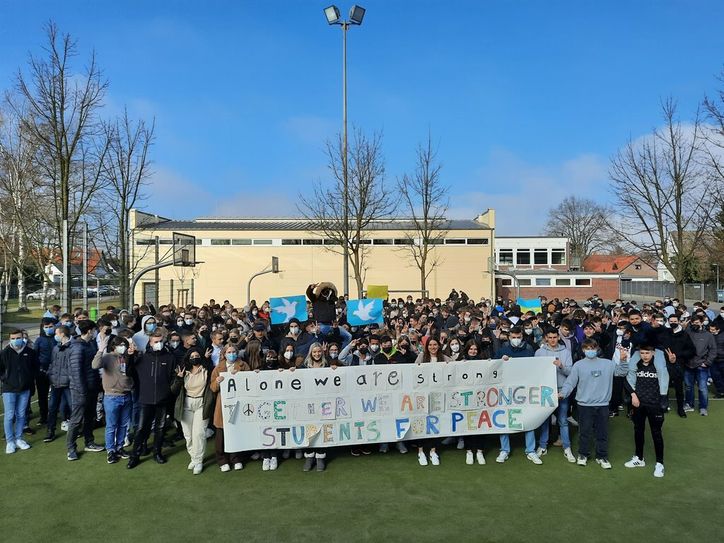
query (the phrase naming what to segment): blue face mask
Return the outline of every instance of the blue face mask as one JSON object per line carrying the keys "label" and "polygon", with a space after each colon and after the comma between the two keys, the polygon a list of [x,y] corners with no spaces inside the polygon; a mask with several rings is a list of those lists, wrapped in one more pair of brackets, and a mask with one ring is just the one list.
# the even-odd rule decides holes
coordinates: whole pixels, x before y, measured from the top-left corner
{"label": "blue face mask", "polygon": [[236,354],[238,353],[231,353],[231,352],[226,354],[226,360],[230,362],[232,362],[236,361],[238,355]]}
{"label": "blue face mask", "polygon": [[25,346],[25,339],[21,338],[17,338],[12,340],[11,341],[12,346],[18,349],[19,349]]}
{"label": "blue face mask", "polygon": [[153,332],[156,330],[156,324],[154,323],[147,323],[145,327],[147,331],[152,333]]}
{"label": "blue face mask", "polygon": [[56,344],[60,345],[62,340],[61,337],[56,335],[55,337],[54,335],[54,339],[56,343]]}
{"label": "blue face mask", "polygon": [[591,359],[596,358],[598,353],[597,350],[585,350],[584,353],[585,357]]}
{"label": "blue face mask", "polygon": [[54,335],[55,329],[54,327],[47,327],[49,328],[44,328],[45,333],[49,336]]}

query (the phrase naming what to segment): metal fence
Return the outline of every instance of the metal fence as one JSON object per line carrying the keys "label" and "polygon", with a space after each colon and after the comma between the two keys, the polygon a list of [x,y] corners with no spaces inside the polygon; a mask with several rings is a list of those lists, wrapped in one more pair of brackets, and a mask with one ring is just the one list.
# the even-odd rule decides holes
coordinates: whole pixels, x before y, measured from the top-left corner
{"label": "metal fence", "polygon": [[[677,297],[677,284],[664,281],[621,281],[621,297],[628,299],[635,299],[636,296],[661,299],[667,296],[673,298]],[[700,300],[717,301],[716,283],[687,283],[684,286],[686,300]]]}
{"label": "metal fence", "polygon": [[171,279],[155,281],[151,275],[147,281],[143,279],[139,281],[136,293],[136,303],[153,303],[156,307],[167,304],[172,303],[179,307],[185,307],[186,305],[195,303],[195,287],[193,278],[187,279],[183,281]]}

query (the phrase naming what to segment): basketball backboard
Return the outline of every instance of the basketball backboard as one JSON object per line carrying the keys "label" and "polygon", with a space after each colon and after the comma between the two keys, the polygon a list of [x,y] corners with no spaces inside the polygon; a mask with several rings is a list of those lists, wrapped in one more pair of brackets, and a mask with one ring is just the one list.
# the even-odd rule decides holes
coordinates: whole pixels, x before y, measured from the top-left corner
{"label": "basketball backboard", "polygon": [[194,267],[196,263],[195,253],[196,243],[196,238],[194,236],[173,232],[173,262],[174,266]]}

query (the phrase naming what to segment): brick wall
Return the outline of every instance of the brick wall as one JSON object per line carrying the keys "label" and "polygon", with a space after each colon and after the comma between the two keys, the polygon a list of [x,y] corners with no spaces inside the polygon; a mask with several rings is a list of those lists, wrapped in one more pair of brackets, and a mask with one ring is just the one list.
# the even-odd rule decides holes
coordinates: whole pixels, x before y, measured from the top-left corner
{"label": "brick wall", "polygon": [[[584,300],[589,298],[596,294],[605,301],[610,301],[614,300],[620,296],[620,284],[618,278],[592,278],[592,287],[571,287],[555,286],[551,287],[531,286],[521,286],[520,291],[520,296],[527,299],[536,298],[542,295],[546,296],[549,300],[557,297],[558,299],[572,298],[578,301]],[[505,286],[500,286],[500,279],[497,282],[497,294],[501,296],[505,299],[514,299],[516,295],[516,291],[515,287]]]}

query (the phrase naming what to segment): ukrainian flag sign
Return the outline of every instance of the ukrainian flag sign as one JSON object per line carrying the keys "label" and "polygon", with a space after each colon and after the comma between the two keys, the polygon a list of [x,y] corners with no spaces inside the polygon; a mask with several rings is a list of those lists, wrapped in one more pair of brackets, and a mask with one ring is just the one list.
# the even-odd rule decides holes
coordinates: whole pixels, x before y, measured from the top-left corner
{"label": "ukrainian flag sign", "polygon": [[525,313],[529,311],[533,311],[534,313],[538,313],[542,312],[541,304],[539,298],[529,299],[521,298],[517,298],[517,305],[519,306],[522,313]]}

